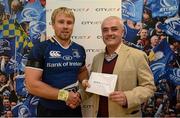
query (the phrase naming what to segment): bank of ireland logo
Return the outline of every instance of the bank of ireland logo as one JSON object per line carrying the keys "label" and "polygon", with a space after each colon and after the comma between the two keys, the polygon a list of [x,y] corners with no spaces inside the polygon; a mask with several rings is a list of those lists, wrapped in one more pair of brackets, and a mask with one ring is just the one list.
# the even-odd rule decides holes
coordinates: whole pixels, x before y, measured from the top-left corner
{"label": "bank of ireland logo", "polygon": [[53,51],[53,50],[49,52],[50,58],[61,58],[61,52],[59,51]]}
{"label": "bank of ireland logo", "polygon": [[123,1],[122,4],[122,9],[123,15],[128,16],[135,17],[135,6],[133,2],[129,0],[125,0],[127,1]]}
{"label": "bank of ireland logo", "polygon": [[64,59],[62,60],[69,61],[73,59],[72,56],[68,55],[64,55],[62,58]]}

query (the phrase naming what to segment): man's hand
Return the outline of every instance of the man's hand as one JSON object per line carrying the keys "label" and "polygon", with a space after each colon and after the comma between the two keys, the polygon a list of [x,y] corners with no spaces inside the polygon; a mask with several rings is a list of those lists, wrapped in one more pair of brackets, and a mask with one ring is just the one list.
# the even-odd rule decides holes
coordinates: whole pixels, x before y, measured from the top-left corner
{"label": "man's hand", "polygon": [[112,92],[109,96],[110,99],[114,102],[115,102],[124,107],[127,106],[127,99],[125,95],[122,91],[114,91],[116,92]]}
{"label": "man's hand", "polygon": [[82,85],[86,90],[87,86],[89,89],[90,85],[91,84],[89,84],[87,79],[85,79],[82,81]]}
{"label": "man's hand", "polygon": [[67,105],[73,109],[74,109],[78,106],[79,106],[81,102],[80,95],[77,91],[75,94],[72,90],[70,93],[69,91],[69,95],[68,98],[66,102],[66,106]]}

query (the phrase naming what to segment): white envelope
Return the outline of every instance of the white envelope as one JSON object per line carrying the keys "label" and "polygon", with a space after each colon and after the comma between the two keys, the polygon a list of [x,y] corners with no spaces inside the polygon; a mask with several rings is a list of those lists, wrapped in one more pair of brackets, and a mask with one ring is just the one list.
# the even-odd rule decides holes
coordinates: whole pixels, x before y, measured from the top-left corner
{"label": "white envelope", "polygon": [[117,75],[113,74],[109,74],[101,73],[92,72],[89,79],[90,88],[86,88],[86,91],[92,93],[104,96],[107,96],[108,97],[110,93],[114,91],[116,85],[117,79]]}

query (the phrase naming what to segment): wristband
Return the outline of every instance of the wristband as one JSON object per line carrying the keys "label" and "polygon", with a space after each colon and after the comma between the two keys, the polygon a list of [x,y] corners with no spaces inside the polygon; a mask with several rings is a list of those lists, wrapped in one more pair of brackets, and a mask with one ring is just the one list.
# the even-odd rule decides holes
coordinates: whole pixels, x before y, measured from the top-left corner
{"label": "wristband", "polygon": [[58,100],[67,101],[69,94],[70,93],[66,90],[59,90],[58,95]]}

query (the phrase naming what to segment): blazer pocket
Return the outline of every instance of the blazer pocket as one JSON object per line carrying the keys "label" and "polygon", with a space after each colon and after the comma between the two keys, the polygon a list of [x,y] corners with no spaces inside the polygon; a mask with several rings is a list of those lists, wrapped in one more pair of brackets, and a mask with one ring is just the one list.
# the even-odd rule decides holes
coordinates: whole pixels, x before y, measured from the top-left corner
{"label": "blazer pocket", "polygon": [[127,114],[128,116],[135,117],[141,117],[142,115],[139,109],[133,109],[135,110],[130,110]]}
{"label": "blazer pocket", "polygon": [[139,112],[139,110],[135,110],[133,111],[129,114],[133,114],[131,115],[135,114]]}

